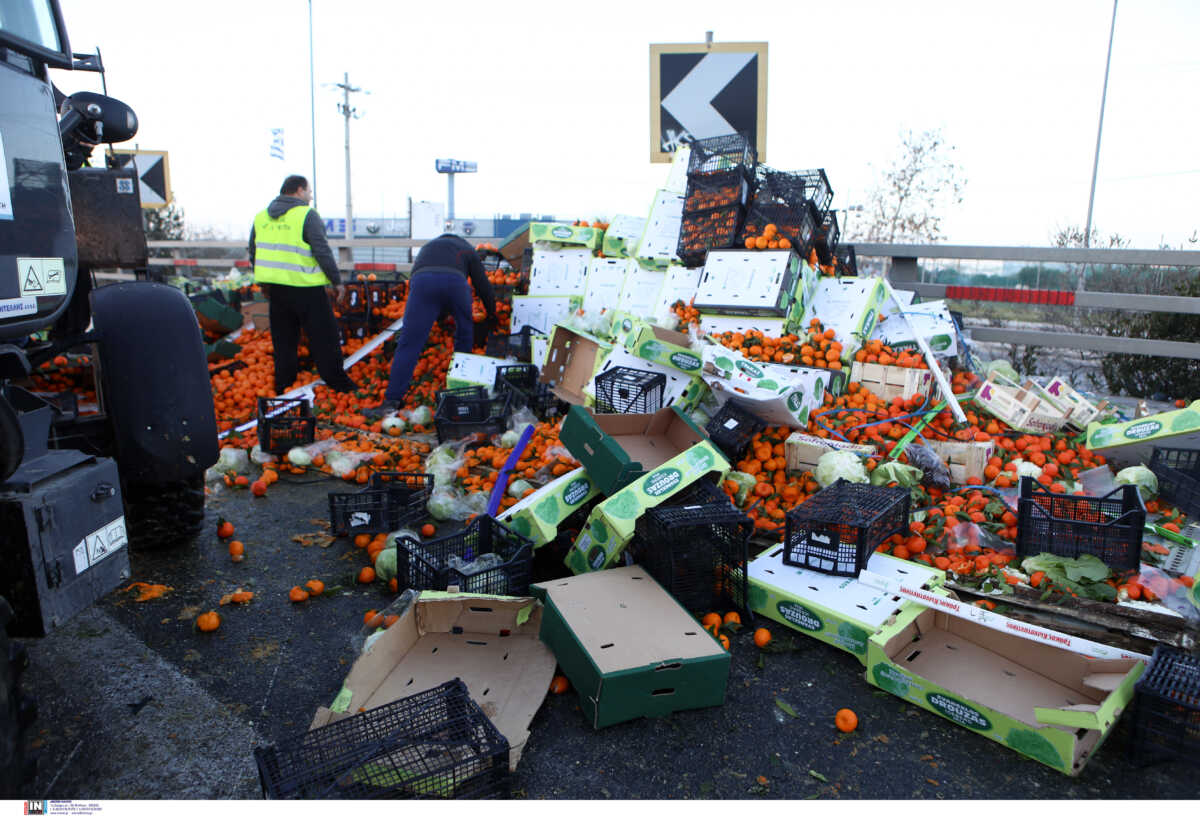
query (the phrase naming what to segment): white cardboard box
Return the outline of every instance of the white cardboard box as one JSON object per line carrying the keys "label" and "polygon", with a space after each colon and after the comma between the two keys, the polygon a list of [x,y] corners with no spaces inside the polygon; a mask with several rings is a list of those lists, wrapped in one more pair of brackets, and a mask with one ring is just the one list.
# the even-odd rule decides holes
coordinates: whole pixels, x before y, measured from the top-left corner
{"label": "white cardboard box", "polygon": [[590,262],[593,256],[591,250],[584,248],[566,248],[555,250],[534,246],[529,286],[529,296],[540,296],[583,295]]}
{"label": "white cardboard box", "polygon": [[636,262],[625,258],[604,258],[594,257],[589,261],[582,306],[585,314],[612,313],[617,309],[627,273],[636,266]]}
{"label": "white cardboard box", "polygon": [[826,329],[833,328],[836,333],[836,339],[843,344],[842,359],[844,364],[849,363],[864,341],[874,332],[879,312],[887,298],[886,290],[879,278],[820,278],[812,301],[806,305],[802,322],[806,327],[814,317],[819,318]]}
{"label": "white cardboard box", "polygon": [[689,305],[696,292],[702,272],[700,268],[690,269],[678,264],[672,264],[668,269],[658,296],[657,302],[652,317],[659,320],[667,319],[673,315],[672,306],[679,300]]}
{"label": "white cardboard box", "polygon": [[645,227],[645,218],[631,215],[615,215],[606,230],[602,248],[605,255],[609,257],[622,258],[628,258],[633,257]]}
{"label": "white cardboard box", "polygon": [[759,251],[731,250],[713,250],[708,253],[696,291],[694,305],[700,311],[747,314],[760,314],[777,317],[788,317],[799,278],[800,258],[793,250]]}
{"label": "white cardboard box", "polygon": [[639,265],[632,265],[627,273],[616,310],[649,319],[652,315],[658,301],[659,294],[666,278],[666,272],[646,268]]}
{"label": "white cardboard box", "polygon": [[682,190],[678,193],[661,190],[656,193],[636,255],[639,260],[648,265],[665,269],[670,262],[679,260],[677,252],[682,216],[684,197]]}
{"label": "white cardboard box", "polygon": [[447,372],[446,383],[447,388],[455,388],[471,386],[484,386],[491,394],[495,381],[496,368],[514,364],[510,360],[467,353],[455,352],[451,364]]}
{"label": "white cardboard box", "polygon": [[[912,328],[907,325],[896,304],[889,300],[881,311],[881,319],[872,335],[872,339],[878,339],[897,350],[906,349],[920,353],[914,332],[925,339],[936,357],[953,357],[958,355],[957,333],[953,318],[944,300],[904,306],[904,311]],[[895,290],[898,297],[902,290]]]}
{"label": "white cardboard box", "polygon": [[555,324],[569,317],[579,300],[568,296],[514,296],[511,324],[514,333],[527,324],[537,332],[544,335],[550,335]]}
{"label": "white cardboard box", "polygon": [[780,318],[775,318],[758,316],[724,315],[705,314],[701,313],[699,320],[699,328],[703,333],[717,335],[730,332],[745,334],[751,328],[762,332],[764,336],[775,338],[781,337],[788,332],[787,320]]}

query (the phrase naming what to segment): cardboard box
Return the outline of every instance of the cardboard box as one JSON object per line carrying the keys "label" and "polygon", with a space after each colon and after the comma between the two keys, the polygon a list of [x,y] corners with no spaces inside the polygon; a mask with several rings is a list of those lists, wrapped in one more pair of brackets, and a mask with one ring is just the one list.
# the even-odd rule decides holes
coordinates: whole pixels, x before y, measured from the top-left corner
{"label": "cardboard box", "polygon": [[933,383],[933,376],[930,370],[855,361],[851,366],[850,382],[858,382],[867,390],[876,396],[889,401],[897,397],[908,399],[918,394],[927,395]]}
{"label": "cardboard box", "polygon": [[1104,741],[1133,695],[1133,687],[1145,667],[1139,659],[1096,659],[1048,644],[1035,642],[927,607],[913,620],[899,619],[869,637],[867,679],[873,685],[1002,744],[1026,756],[1074,777]]}
{"label": "cardboard box", "polygon": [[699,329],[706,334],[719,335],[727,332],[744,334],[750,329],[755,329],[762,332],[764,336],[776,338],[781,337],[791,330],[789,320],[782,318],[716,315],[701,313],[699,320]]}
{"label": "cardboard box", "polygon": [[690,376],[698,375],[703,365],[700,354],[691,348],[689,335],[656,326],[636,317],[620,315],[613,323],[614,342],[641,358],[679,371]]}
{"label": "cardboard box", "polygon": [[702,272],[700,268],[691,269],[678,264],[672,264],[667,270],[663,283],[657,296],[657,303],[650,316],[657,321],[677,320],[677,316],[672,309],[675,303],[681,301],[685,304],[691,304],[695,294]]}
{"label": "cardboard box", "polygon": [[[749,601],[752,611],[811,637],[855,655],[866,665],[869,637],[892,619],[912,620],[925,608],[917,603],[851,578],[828,575],[783,564],[783,546],[776,546],[752,561],[748,569]],[[932,589],[944,585],[945,573],[921,564],[874,552],[868,562],[867,570],[918,588]]]}
{"label": "cardboard box", "polygon": [[874,446],[856,444],[806,434],[799,432],[792,432],[785,441],[785,455],[788,472],[813,471],[822,455],[832,450],[847,450],[861,456],[875,455],[877,451]]}
{"label": "cardboard box", "polygon": [[512,365],[514,361],[469,353],[455,352],[446,377],[446,389],[473,386],[484,386],[491,394],[495,381],[497,367]]}
{"label": "cardboard box", "polygon": [[242,313],[234,309],[221,300],[219,295],[208,294],[194,295],[190,300],[201,328],[219,335],[226,334],[242,327],[244,320]]}
{"label": "cardboard box", "polygon": [[611,258],[632,258],[645,228],[646,218],[628,215],[615,215],[604,234],[602,249],[603,254]]}
{"label": "cardboard box", "polygon": [[549,244],[556,248],[564,246],[579,246],[597,250],[603,242],[604,231],[590,227],[573,226],[569,224],[559,223],[543,223],[530,224],[529,241],[535,244],[540,243]]}
{"label": "cardboard box", "polygon": [[722,705],[731,657],[711,635],[640,567],[632,566],[537,584],[530,589],[545,602],[541,635],[576,690],[584,716],[595,729],[643,717],[658,717],[682,710]]}
{"label": "cardboard box", "polygon": [[243,321],[242,326],[243,330],[248,328],[261,331],[269,331],[270,326],[269,315],[269,301],[258,301],[242,302],[241,311]]}
{"label": "cardboard box", "polygon": [[665,408],[653,414],[594,414],[581,407],[573,406],[564,418],[560,434],[561,441],[574,458],[581,463],[604,494],[611,495],[646,473],[707,438],[704,431],[689,421],[681,410]]}
{"label": "cardboard box", "polygon": [[800,278],[801,261],[797,253],[792,250],[760,251],[730,250],[710,250],[707,255],[693,304],[698,310],[708,313],[754,315],[786,318],[792,313],[795,294]]}
{"label": "cardboard box", "polygon": [[620,301],[620,296],[627,274],[632,267],[636,267],[636,262],[626,259],[593,257],[588,264],[585,287],[581,307],[585,315],[614,313]]}
{"label": "cardboard box", "polygon": [[660,291],[665,283],[666,271],[650,269],[634,264],[628,269],[620,297],[616,305],[616,311],[623,312],[643,317],[650,317],[656,307]]}
{"label": "cardboard box", "polygon": [[[615,345],[596,373],[597,377],[612,368],[620,366],[655,373],[663,374],[665,381],[662,398],[662,408],[677,406],[688,411],[697,404],[707,390],[707,386],[697,377],[686,374],[675,368],[670,367],[636,356],[619,345]],[[596,395],[594,379],[585,389],[585,393],[589,399],[594,400]]]}
{"label": "cardboard box", "polygon": [[988,482],[984,474],[988,460],[995,454],[995,442],[990,440],[986,442],[969,442],[925,440],[925,444],[947,464],[952,483],[956,485],[965,485],[970,478],[977,477],[984,483]]}
{"label": "cardboard box", "polygon": [[512,301],[511,327],[514,333],[527,325],[540,334],[550,335],[555,324],[567,319],[578,306],[581,301],[578,297],[566,296],[513,296]]}
{"label": "cardboard box", "polygon": [[542,366],[540,381],[551,385],[554,392],[559,398],[574,405],[585,405],[590,401],[584,390],[612,350],[612,344],[599,338],[559,325],[555,325]]}
{"label": "cardboard box", "polygon": [[655,196],[635,256],[642,264],[653,268],[666,269],[670,262],[679,260],[677,250],[681,225],[684,200],[683,191],[675,192],[660,189]]}
{"label": "cardboard box", "polygon": [[528,294],[532,296],[583,296],[590,262],[593,256],[590,250],[581,248],[548,249],[542,246],[535,246],[533,252],[533,263],[531,268]]}
{"label": "cardboard box", "polygon": [[422,591],[396,623],[369,638],[362,654],[353,664],[335,701],[327,708],[318,708],[311,729],[437,686],[459,676],[475,700],[510,744],[510,769],[515,770],[529,733],[528,727],[546,695],[555,667],[555,657],[540,639],[543,606],[533,599]]}
{"label": "cardboard box", "polygon": [[865,340],[871,336],[875,329],[879,311],[888,297],[882,279],[849,277],[845,278],[822,278],[817,282],[813,298],[805,307],[801,323],[806,327],[814,317],[819,318],[826,329],[833,328],[836,333],[836,339],[843,344],[842,361],[848,365]]}
{"label": "cardboard box", "polygon": [[1200,400],[1196,400],[1185,408],[1144,417],[1120,423],[1108,424],[1090,423],[1087,427],[1087,445],[1089,449],[1102,453],[1112,465],[1124,467],[1149,462],[1153,446],[1193,449],[1200,448]]}
{"label": "cardboard box", "polygon": [[607,568],[616,562],[633,536],[637,519],[649,508],[662,503],[700,478],[722,477],[729,471],[729,463],[709,441],[694,445],[610,496],[595,507],[564,561],[568,568],[577,574]]}
{"label": "cardboard box", "polygon": [[687,181],[687,174],[690,161],[691,148],[687,145],[680,145],[675,149],[663,189],[683,195],[686,191]]}
{"label": "cardboard box", "polygon": [[515,269],[522,270],[524,252],[530,245],[530,237],[531,223],[525,223],[517,228],[506,237],[500,245],[498,250],[504,259]]}
{"label": "cardboard box", "polygon": [[542,334],[531,334],[531,364],[538,366],[540,370],[545,362],[549,348],[550,337]]}
{"label": "cardboard box", "polygon": [[829,370],[752,362],[723,346],[710,346],[703,351],[704,379],[721,405],[730,398],[771,424],[802,428],[807,426],[811,411],[819,409],[835,373]]}
{"label": "cardboard box", "polygon": [[503,512],[498,519],[512,530],[532,540],[536,548],[549,543],[558,535],[559,526],[571,515],[587,505],[590,500],[601,495],[599,488],[582,467],[562,475]]}
{"label": "cardboard box", "polygon": [[903,309],[908,319],[907,325],[900,313],[900,306],[890,299],[881,310],[879,321],[871,339],[877,339],[897,350],[907,350],[920,354],[920,348],[915,338],[918,334],[926,340],[935,357],[956,357],[959,352],[956,327],[945,301],[934,301],[915,305],[903,304]]}
{"label": "cardboard box", "polygon": [[1097,421],[1108,406],[1107,400],[1095,405],[1072,387],[1060,377],[1055,377],[1047,385],[1045,390],[1056,402],[1060,409],[1064,410],[1068,418],[1068,425],[1077,430],[1081,431],[1085,430],[1090,422]]}
{"label": "cardboard box", "polygon": [[1020,387],[993,372],[977,391],[973,398],[974,402],[990,414],[1002,420],[1014,429],[1037,434],[1053,433],[1066,425],[1067,417],[1054,402],[1039,393],[1042,389],[1030,380]]}

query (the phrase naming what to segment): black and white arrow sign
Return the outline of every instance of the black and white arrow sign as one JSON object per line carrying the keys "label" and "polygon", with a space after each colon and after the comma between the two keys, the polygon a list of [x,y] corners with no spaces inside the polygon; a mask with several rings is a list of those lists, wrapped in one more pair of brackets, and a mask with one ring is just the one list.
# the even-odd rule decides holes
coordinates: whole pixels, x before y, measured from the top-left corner
{"label": "black and white arrow sign", "polygon": [[[739,130],[724,114],[735,115],[738,111],[734,105],[724,113],[714,106],[714,101],[757,58],[755,53],[710,53],[703,56],[662,101],[662,106],[693,139],[700,139],[731,134]],[[751,77],[747,95],[752,97],[754,90],[754,79]]]}

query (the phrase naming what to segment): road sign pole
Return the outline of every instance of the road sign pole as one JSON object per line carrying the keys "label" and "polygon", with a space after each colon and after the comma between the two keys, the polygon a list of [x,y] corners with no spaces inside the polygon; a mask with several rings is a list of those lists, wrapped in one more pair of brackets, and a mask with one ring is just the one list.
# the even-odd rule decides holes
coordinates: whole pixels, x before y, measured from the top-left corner
{"label": "road sign pole", "polygon": [[448,214],[447,218],[451,223],[454,219],[455,206],[454,193],[454,188],[455,172],[447,172],[448,188]]}

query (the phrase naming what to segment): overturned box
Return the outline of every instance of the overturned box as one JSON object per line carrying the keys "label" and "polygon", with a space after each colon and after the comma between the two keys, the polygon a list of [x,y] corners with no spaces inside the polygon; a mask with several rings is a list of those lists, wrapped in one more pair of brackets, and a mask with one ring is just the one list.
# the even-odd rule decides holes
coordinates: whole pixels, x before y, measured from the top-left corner
{"label": "overturned box", "polygon": [[701,356],[690,347],[690,339],[687,334],[652,325],[637,317],[628,315],[619,315],[613,326],[615,341],[642,359],[673,368],[689,375],[698,374],[702,366]]}
{"label": "overturned box", "polygon": [[530,589],[545,602],[541,634],[576,691],[585,717],[596,729],[639,718],[664,716],[676,711],[722,705],[729,671],[731,655],[641,567],[631,566],[537,584]]}
{"label": "overturned box", "polygon": [[1071,776],[1078,774],[1113,728],[1131,697],[1145,664],[1135,658],[1097,659],[1046,643],[1036,642],[928,607],[912,620],[900,618],[869,637],[867,679],[873,685]]}
{"label": "overturned box", "polygon": [[599,489],[584,468],[580,467],[559,477],[513,505],[497,518],[515,532],[532,540],[536,548],[549,543],[558,535],[560,526],[573,514],[586,507],[590,500],[601,495]]}
{"label": "overturned box", "polygon": [[574,405],[585,405],[593,400],[586,395],[585,389],[612,350],[612,344],[599,338],[559,325],[555,325],[542,364],[540,382],[548,384],[559,398]]}
{"label": "overturned box", "polygon": [[1067,423],[1067,417],[1059,407],[1044,394],[1039,386],[1031,381],[1019,386],[993,372],[974,395],[974,402],[990,414],[1003,421],[1016,430],[1039,434],[1052,433],[1062,428]]}
{"label": "overturned box", "polygon": [[1200,449],[1200,400],[1196,400],[1187,407],[1177,410],[1156,414],[1120,423],[1104,424],[1093,422],[1087,426],[1087,447],[1106,456],[1112,464],[1123,466],[1142,464],[1150,461],[1153,446],[1192,449]]}
{"label": "overturned box", "polygon": [[425,591],[421,592],[395,623],[368,638],[362,655],[354,662],[337,697],[328,708],[319,708],[310,727],[316,728],[439,685],[460,676],[475,701],[510,743],[510,767],[514,770],[529,733],[528,728],[546,694],[554,673],[555,657],[539,638],[544,609],[536,599]]}

